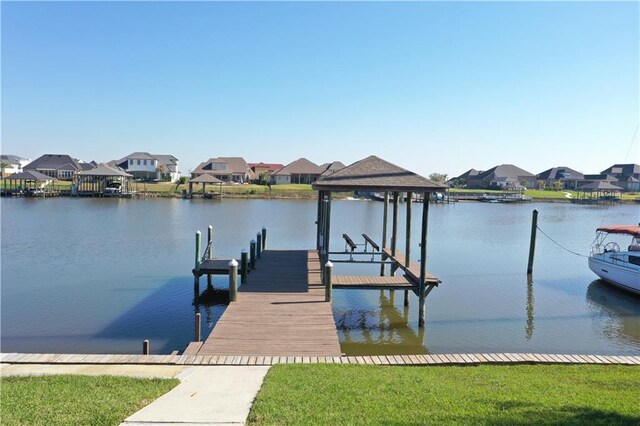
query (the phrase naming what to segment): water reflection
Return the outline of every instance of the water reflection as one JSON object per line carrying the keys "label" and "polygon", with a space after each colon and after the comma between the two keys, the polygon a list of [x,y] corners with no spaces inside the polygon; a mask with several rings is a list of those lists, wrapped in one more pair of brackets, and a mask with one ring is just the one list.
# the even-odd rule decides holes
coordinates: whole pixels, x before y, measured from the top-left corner
{"label": "water reflection", "polygon": [[589,309],[596,315],[597,320],[593,322],[593,326],[605,337],[617,343],[622,339],[636,343],[640,343],[640,297],[638,297],[608,285],[600,280],[595,280],[588,286],[586,298]]}
{"label": "water reflection", "polygon": [[534,290],[534,284],[532,275],[527,275],[527,292],[526,315],[527,319],[525,329],[525,336],[527,340],[531,340],[535,326],[534,321],[535,309],[534,305],[535,301]]}
{"label": "water reflection", "polygon": [[425,328],[415,328],[409,326],[409,319],[410,311],[408,306],[403,306],[399,309],[395,304],[395,291],[380,291],[378,297],[378,304],[366,309],[334,309],[334,316],[340,337],[342,351],[350,355],[429,354],[425,344]]}

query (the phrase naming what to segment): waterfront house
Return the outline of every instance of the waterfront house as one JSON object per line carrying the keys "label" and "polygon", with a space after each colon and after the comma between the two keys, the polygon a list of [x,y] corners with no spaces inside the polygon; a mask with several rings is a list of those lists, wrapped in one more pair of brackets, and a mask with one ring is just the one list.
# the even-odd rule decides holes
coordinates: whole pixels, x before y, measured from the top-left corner
{"label": "waterfront house", "polygon": [[467,183],[467,188],[486,189],[503,189],[516,188],[520,186],[527,188],[534,188],[536,183],[536,176],[529,172],[514,165],[508,164],[503,164],[494,167],[486,171],[481,172],[474,176],[469,176]]}
{"label": "waterfront house", "polygon": [[2,177],[8,176],[14,174],[20,173],[23,171],[23,167],[30,163],[32,160],[13,155],[0,155],[0,162],[3,165],[2,170]]}
{"label": "waterfront house", "polygon": [[335,161],[330,163],[326,163],[320,166],[324,171],[321,175],[321,177],[327,176],[332,174],[346,167],[342,162],[339,161]]}
{"label": "waterfront house", "polygon": [[273,163],[267,163],[262,162],[258,163],[248,163],[248,166],[252,174],[252,181],[259,182],[261,181],[268,182],[270,181],[270,176],[277,171],[283,168],[284,166],[283,164]]}
{"label": "waterfront house", "polygon": [[551,188],[555,186],[560,186],[560,189],[577,189],[580,181],[584,180],[584,176],[583,174],[568,167],[560,166],[543,171],[535,176],[541,187]]}
{"label": "waterfront house", "polygon": [[636,192],[640,191],[640,165],[634,164],[616,164],[602,171],[601,173],[612,176],[617,180],[617,185],[630,192]]}
{"label": "waterfront house", "polygon": [[75,159],[68,155],[62,154],[45,154],[23,167],[23,171],[36,171],[45,175],[62,180],[72,180],[76,173],[85,170],[89,170],[95,167],[95,162],[87,163]]}
{"label": "waterfront house", "polygon": [[109,162],[109,166],[116,166],[130,174],[136,179],[151,181],[163,181],[176,182],[180,177],[178,159],[172,155],[152,154],[145,152],[135,152],[123,158]]}
{"label": "waterfront house", "polygon": [[225,183],[237,183],[239,184],[249,182],[251,174],[249,167],[243,157],[216,157],[200,163],[192,173],[192,177],[195,178],[205,174],[213,176]]}
{"label": "waterfront house", "polygon": [[290,163],[273,174],[271,181],[274,184],[310,184],[316,181],[325,170],[316,164],[305,158],[301,158]]}
{"label": "waterfront house", "polygon": [[469,179],[477,177],[483,171],[477,170],[472,168],[459,176],[451,178],[447,182],[449,186],[457,188],[466,188],[468,185]]}

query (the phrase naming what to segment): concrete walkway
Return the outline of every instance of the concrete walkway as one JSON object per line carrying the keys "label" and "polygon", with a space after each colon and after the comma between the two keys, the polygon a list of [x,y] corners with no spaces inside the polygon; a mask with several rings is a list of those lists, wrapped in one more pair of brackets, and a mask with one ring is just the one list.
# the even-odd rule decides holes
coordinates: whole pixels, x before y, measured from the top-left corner
{"label": "concrete walkway", "polygon": [[17,376],[50,375],[69,374],[92,375],[115,375],[146,378],[177,378],[182,382],[169,392],[126,419],[121,425],[182,425],[244,425],[253,402],[262,385],[265,376],[271,366],[188,366],[166,365],[116,365],[94,364],[10,364],[0,364],[0,377]]}
{"label": "concrete walkway", "polygon": [[207,366],[203,367],[193,367],[179,375],[181,382],[178,386],[152,403],[126,419],[121,425],[165,425],[169,424],[190,425],[244,425],[253,402],[261,386],[269,367],[263,366]]}

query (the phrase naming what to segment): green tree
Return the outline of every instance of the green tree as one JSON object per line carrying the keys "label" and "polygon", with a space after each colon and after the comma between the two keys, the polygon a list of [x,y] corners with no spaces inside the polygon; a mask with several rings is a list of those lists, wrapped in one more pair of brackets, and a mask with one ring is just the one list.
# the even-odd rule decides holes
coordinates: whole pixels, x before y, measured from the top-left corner
{"label": "green tree", "polygon": [[437,173],[432,173],[429,175],[429,179],[435,182],[441,183],[445,183],[447,180],[448,175],[447,174]]}
{"label": "green tree", "polygon": [[9,164],[5,162],[1,162],[0,164],[1,174],[0,178],[4,178],[5,173],[5,169],[9,167]]}

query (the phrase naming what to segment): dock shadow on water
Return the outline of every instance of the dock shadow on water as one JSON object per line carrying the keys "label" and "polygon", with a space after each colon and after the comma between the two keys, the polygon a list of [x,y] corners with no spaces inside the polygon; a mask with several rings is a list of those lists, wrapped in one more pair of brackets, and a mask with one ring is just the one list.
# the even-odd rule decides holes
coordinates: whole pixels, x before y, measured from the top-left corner
{"label": "dock shadow on water", "polygon": [[182,351],[194,337],[194,323],[195,313],[200,312],[203,317],[201,335],[206,338],[223,313],[229,301],[228,291],[208,285],[198,296],[193,293],[193,276],[182,276],[171,279],[99,331],[93,338],[97,339],[111,341],[109,353],[140,353],[143,340],[149,339],[151,343],[151,353],[156,354],[167,354],[175,350]]}

